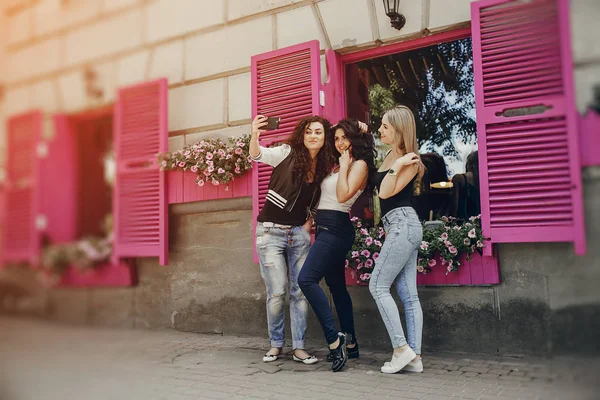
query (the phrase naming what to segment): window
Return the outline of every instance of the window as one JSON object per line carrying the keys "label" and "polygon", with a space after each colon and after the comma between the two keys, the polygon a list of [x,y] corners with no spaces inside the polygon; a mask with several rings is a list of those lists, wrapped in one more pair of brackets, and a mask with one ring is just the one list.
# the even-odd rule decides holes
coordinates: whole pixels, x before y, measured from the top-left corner
{"label": "window", "polygon": [[[384,112],[396,104],[406,105],[413,110],[416,119],[419,150],[427,170],[423,178],[420,193],[414,200],[414,206],[422,220],[436,219],[445,215],[465,218],[480,213],[477,169],[477,139],[473,71],[473,59],[471,39],[466,38],[346,64],[346,94],[347,116],[369,122],[372,132],[377,132]],[[388,149],[375,133],[378,152],[378,162],[382,161]],[[365,200],[354,212],[360,214],[365,212]],[[469,172],[465,173],[469,159]]]}

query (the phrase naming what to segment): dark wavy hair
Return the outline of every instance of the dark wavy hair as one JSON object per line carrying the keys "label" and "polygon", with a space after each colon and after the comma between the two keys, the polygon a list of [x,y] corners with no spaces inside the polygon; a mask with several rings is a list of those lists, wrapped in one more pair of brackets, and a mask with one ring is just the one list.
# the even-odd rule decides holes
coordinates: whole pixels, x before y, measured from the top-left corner
{"label": "dark wavy hair", "polygon": [[291,154],[294,160],[293,179],[299,179],[303,182],[307,182],[311,169],[311,157],[304,143],[305,130],[312,122],[318,122],[323,125],[325,138],[323,148],[321,148],[316,157],[317,161],[314,174],[313,181],[320,184],[325,177],[329,174],[335,163],[335,159],[333,155],[333,150],[331,142],[327,138],[331,129],[331,125],[328,120],[319,116],[309,116],[300,120],[294,129],[293,134],[284,142],[290,145],[292,150]]}
{"label": "dark wavy hair", "polygon": [[328,137],[335,154],[339,157],[340,155],[335,146],[335,131],[338,129],[342,129],[345,135],[352,145],[351,155],[354,160],[361,160],[365,161],[368,167],[368,180],[367,189],[372,190],[370,184],[372,175],[377,169],[375,165],[375,161],[377,154],[374,143],[373,136],[368,133],[365,134],[361,132],[357,120],[351,119],[343,119],[336,125],[332,127],[331,133]]}

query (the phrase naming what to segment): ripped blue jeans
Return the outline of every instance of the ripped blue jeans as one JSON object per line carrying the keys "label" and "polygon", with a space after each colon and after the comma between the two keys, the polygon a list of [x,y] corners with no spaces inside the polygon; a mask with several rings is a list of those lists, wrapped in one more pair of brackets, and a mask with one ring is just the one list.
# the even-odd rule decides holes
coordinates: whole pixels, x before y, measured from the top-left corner
{"label": "ripped blue jeans", "polygon": [[308,254],[311,243],[310,234],[300,226],[296,226],[288,228],[274,227],[266,227],[259,222],[256,228],[256,243],[260,266],[261,275],[265,283],[267,293],[266,306],[269,337],[271,347],[284,348],[285,340],[284,334],[285,318],[284,308],[286,295],[289,291],[289,296],[292,342],[293,349],[304,349],[308,303],[298,284],[298,276]]}

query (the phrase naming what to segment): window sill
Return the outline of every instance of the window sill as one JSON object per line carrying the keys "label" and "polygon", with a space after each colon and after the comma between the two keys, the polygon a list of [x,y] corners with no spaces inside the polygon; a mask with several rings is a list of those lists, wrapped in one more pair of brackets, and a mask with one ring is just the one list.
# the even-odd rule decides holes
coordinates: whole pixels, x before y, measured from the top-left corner
{"label": "window sill", "polygon": [[249,171],[243,175],[237,178],[227,186],[223,184],[216,186],[209,184],[200,187],[195,182],[196,174],[189,171],[184,172],[178,171],[169,171],[167,174],[168,200],[168,204],[175,204],[218,199],[252,196],[252,173]]}
{"label": "window sill", "polygon": [[[430,272],[426,274],[417,273],[417,286],[474,286],[500,284],[498,262],[497,256],[487,257],[475,253],[471,257],[471,261],[466,261],[466,256],[463,256],[462,263],[458,271],[446,273],[446,267],[442,266],[439,257],[435,258],[437,263],[436,266],[432,267]],[[358,282],[356,276],[352,276],[354,272],[346,267],[346,282],[348,286],[368,286],[368,283]]]}
{"label": "window sill", "polygon": [[118,264],[109,263],[98,266],[92,269],[81,271],[74,267],[69,267],[63,274],[57,287],[130,287],[136,285],[136,273],[134,266],[123,261]]}

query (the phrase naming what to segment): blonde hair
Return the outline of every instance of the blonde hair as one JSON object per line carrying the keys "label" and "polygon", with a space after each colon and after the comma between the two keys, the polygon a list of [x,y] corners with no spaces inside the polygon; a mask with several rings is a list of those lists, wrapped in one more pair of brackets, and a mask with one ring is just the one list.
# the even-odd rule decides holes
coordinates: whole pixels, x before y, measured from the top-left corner
{"label": "blonde hair", "polygon": [[421,183],[425,168],[420,158],[418,147],[416,132],[416,124],[414,114],[408,107],[402,105],[398,105],[386,111],[384,115],[387,119],[389,123],[394,129],[394,142],[398,142],[398,149],[402,154],[413,153],[417,154],[419,158],[417,177],[414,187],[414,194],[420,194]]}

